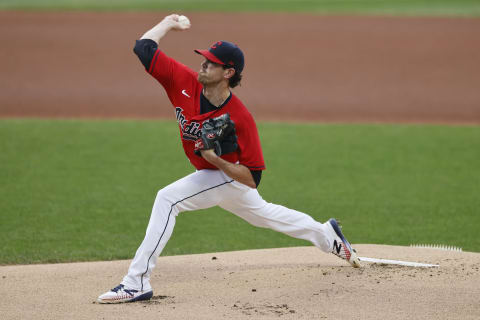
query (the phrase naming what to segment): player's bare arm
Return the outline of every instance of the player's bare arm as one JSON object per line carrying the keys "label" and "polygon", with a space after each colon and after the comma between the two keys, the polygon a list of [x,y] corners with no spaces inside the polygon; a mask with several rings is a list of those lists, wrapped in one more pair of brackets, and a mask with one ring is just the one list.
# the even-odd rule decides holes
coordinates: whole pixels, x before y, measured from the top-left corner
{"label": "player's bare arm", "polygon": [[239,164],[235,164],[224,160],[216,155],[213,149],[207,150],[201,150],[201,154],[204,159],[224,172],[230,177],[235,180],[252,188],[256,188],[256,185],[253,179],[252,175],[250,171],[246,166]]}
{"label": "player's bare arm", "polygon": [[190,28],[190,22],[187,23],[180,18],[181,16],[177,14],[174,14],[167,16],[159,23],[151,29],[144,34],[140,39],[150,39],[154,41],[158,44],[161,39],[171,30],[175,30],[179,31],[186,30]]}

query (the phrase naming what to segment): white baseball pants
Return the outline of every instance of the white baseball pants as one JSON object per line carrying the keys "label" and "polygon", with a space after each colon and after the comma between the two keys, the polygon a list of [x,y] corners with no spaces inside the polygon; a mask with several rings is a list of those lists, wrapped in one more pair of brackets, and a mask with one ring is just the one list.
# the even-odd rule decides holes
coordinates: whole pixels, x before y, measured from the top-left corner
{"label": "white baseball pants", "polygon": [[286,234],[296,238],[307,240],[325,252],[330,252],[332,248],[333,238],[325,225],[316,221],[308,215],[282,206],[266,202],[257,191],[232,179],[220,170],[199,170],[167,186],[158,192],[154,204],[144,240],[139,247],[122,282],[127,288],[145,291],[151,291],[150,275],[156,264],[157,259],[171,236],[174,228],[176,217],[180,212],[209,208],[217,205],[231,212],[255,226],[269,228]]}

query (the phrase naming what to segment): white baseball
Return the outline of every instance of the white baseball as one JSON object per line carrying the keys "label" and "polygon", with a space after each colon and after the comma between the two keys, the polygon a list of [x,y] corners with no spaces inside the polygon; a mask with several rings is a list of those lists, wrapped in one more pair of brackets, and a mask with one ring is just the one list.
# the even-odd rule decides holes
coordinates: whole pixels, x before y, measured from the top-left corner
{"label": "white baseball", "polygon": [[178,21],[181,26],[181,27],[185,29],[190,27],[191,25],[190,21],[186,16],[182,15],[180,17],[179,15]]}

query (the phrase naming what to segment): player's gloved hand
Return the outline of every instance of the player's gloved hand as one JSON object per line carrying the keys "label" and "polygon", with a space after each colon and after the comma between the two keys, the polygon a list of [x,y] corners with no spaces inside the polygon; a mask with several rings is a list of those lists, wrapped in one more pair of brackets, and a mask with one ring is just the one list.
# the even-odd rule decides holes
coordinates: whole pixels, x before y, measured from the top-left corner
{"label": "player's gloved hand", "polygon": [[195,154],[200,155],[200,150],[206,150],[213,149],[218,156],[235,151],[238,147],[237,140],[235,133],[235,125],[228,113],[226,113],[218,117],[204,121],[201,130],[201,137],[195,141]]}
{"label": "player's gloved hand", "polygon": [[215,151],[218,156],[219,156],[233,152],[235,152],[238,148],[237,138],[236,134],[235,129],[235,127],[231,134],[228,135],[224,140],[220,142],[220,149],[218,154],[216,149]]}

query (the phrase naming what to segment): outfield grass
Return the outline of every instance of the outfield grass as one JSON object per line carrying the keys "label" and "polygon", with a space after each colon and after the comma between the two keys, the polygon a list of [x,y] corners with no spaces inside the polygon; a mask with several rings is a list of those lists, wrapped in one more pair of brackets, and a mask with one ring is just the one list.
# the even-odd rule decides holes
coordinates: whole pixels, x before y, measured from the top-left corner
{"label": "outfield grass", "polygon": [[[389,125],[332,125],[318,124],[304,125],[264,123],[259,126],[267,166],[259,190],[266,200],[306,212],[322,222],[334,216],[342,220],[345,232],[353,243],[369,243],[403,245],[422,243],[457,245],[469,251],[480,251],[480,241],[477,235],[480,222],[480,127],[471,126]],[[131,258],[143,238],[156,190],[193,171],[178,142],[178,130],[174,122],[154,121],[7,120],[0,120],[0,264],[7,264],[115,259]],[[163,254],[168,255],[259,248],[294,246],[310,244],[269,230],[256,228],[227,212],[216,208],[179,215],[174,233]]]}
{"label": "outfield grass", "polygon": [[0,0],[0,9],[60,10],[165,10],[178,12],[187,11],[269,11],[292,12],[304,12],[330,14],[367,14],[390,15],[405,15],[428,16],[434,15],[459,16],[480,16],[480,2],[476,0],[298,0],[294,1],[290,0],[209,0],[205,1],[195,0],[74,0]]}

